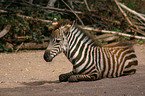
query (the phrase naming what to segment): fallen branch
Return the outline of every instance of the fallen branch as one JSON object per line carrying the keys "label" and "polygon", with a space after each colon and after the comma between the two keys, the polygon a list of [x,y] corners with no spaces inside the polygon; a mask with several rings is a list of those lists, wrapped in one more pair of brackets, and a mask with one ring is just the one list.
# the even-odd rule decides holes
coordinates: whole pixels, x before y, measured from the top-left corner
{"label": "fallen branch", "polygon": [[[46,9],[59,11],[66,12],[71,12],[72,14],[72,11],[65,9],[56,8],[52,7],[42,7],[40,8]],[[77,14],[82,14],[82,12],[78,11],[73,11]]]}
{"label": "fallen branch", "polygon": [[114,36],[110,37],[103,39],[103,41],[108,42],[118,40],[120,38],[117,36]]}
{"label": "fallen branch", "polygon": [[105,34],[97,36],[96,35],[95,39],[99,39],[108,37],[113,36],[115,35],[112,34]]}
{"label": "fallen branch", "polygon": [[[17,14],[15,15],[22,18],[23,18],[35,20],[44,22],[51,23],[53,21],[40,19],[39,18],[35,18],[23,15]],[[4,13],[8,13],[8,11],[2,10],[0,10],[0,12]]]}
{"label": "fallen branch", "polygon": [[128,11],[133,14],[139,17],[144,21],[145,21],[145,18],[143,17],[144,15],[137,12],[129,8],[123,4],[115,0],[120,6]]}
{"label": "fallen branch", "polygon": [[17,51],[23,46],[24,42],[22,42],[17,48],[15,52],[19,52]]}
{"label": "fallen branch", "polygon": [[97,32],[106,33],[113,34],[117,35],[122,36],[130,37],[138,39],[145,39],[145,37],[141,36],[137,36],[124,33],[116,32],[117,31],[112,31],[100,30],[89,27],[86,27],[78,26],[84,30]]}
{"label": "fallen branch", "polygon": [[130,25],[133,26],[132,22],[130,21],[127,15],[122,9],[119,5],[119,2],[116,0],[114,0],[119,9],[122,13]]}
{"label": "fallen branch", "polygon": [[65,3],[67,2],[64,2],[64,0],[61,1],[71,10],[78,19],[83,26],[84,24],[77,14],[69,7],[70,6]]}
{"label": "fallen branch", "polygon": [[6,35],[9,31],[11,27],[11,25],[7,25],[0,33],[0,38],[1,38]]}
{"label": "fallen branch", "polygon": [[[133,29],[132,30],[141,34],[145,36],[145,32],[139,29],[136,29],[132,27],[129,29]],[[140,28],[138,26],[135,28]]]}
{"label": "fallen branch", "polygon": [[1,13],[6,13],[8,12],[4,10],[0,10]]}
{"label": "fallen branch", "polygon": [[84,0],[86,6],[89,12],[91,11],[88,5],[86,0]]}
{"label": "fallen branch", "polygon": [[24,18],[29,19],[40,21],[50,23],[53,21],[47,20],[46,20],[35,18],[31,17],[18,14],[16,16]]}
{"label": "fallen branch", "polygon": [[145,30],[145,27],[141,26],[139,26],[139,28]]}
{"label": "fallen branch", "polygon": [[136,19],[142,24],[139,24],[145,26],[145,24],[142,20],[141,22],[141,19],[135,16],[132,17]]}
{"label": "fallen branch", "polygon": [[77,14],[82,14],[82,12],[78,11],[73,11],[73,12],[70,10],[57,8],[46,6],[48,7],[43,7],[39,5],[32,4],[26,1],[23,1],[33,6],[45,9],[53,10],[65,12],[71,12],[71,13],[75,12]]}
{"label": "fallen branch", "polygon": [[[123,15],[123,14],[127,21],[128,21],[128,23],[131,25],[131,29],[134,30],[134,31],[139,33],[145,36],[145,32],[140,29],[139,26],[138,26],[134,24],[129,19],[127,15],[122,9],[121,7],[122,7],[128,11],[138,16],[138,17],[140,17],[142,20],[145,20],[145,18],[143,16],[141,16],[141,14],[138,13],[136,11],[130,9],[121,3],[116,0],[115,0],[115,2],[119,9],[119,8]],[[140,20],[140,22],[143,22],[138,18],[138,20]],[[136,22],[134,22],[135,24]],[[122,6],[120,7],[120,6]]]}

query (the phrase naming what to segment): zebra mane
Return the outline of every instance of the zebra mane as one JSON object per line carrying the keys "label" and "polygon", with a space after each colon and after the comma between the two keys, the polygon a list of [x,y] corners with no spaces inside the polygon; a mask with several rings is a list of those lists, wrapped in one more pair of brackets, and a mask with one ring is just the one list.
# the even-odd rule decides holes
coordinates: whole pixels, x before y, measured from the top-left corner
{"label": "zebra mane", "polygon": [[70,20],[66,19],[60,19],[62,20],[58,21],[58,26],[57,24],[58,28],[61,26],[65,26],[63,25],[70,24],[71,26],[72,22]]}
{"label": "zebra mane", "polygon": [[103,46],[105,47],[111,47],[122,46],[133,47],[133,44],[132,43],[120,41],[121,42],[116,42],[109,44]]}
{"label": "zebra mane", "polygon": [[83,33],[88,37],[94,42],[94,46],[101,46],[99,47],[103,46],[98,42],[96,41],[94,36],[91,34],[85,31],[80,27],[77,25],[74,26],[77,27],[80,31],[81,29],[82,34]]}

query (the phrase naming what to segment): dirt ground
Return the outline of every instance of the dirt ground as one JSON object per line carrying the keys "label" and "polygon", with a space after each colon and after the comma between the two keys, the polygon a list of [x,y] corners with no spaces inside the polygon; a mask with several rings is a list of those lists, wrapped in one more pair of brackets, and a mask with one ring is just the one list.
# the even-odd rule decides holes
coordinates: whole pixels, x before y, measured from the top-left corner
{"label": "dirt ground", "polygon": [[137,44],[134,47],[138,58],[139,64],[139,65],[137,69],[137,73],[133,75],[116,78],[106,78],[96,81],[88,82],[82,81],[84,82],[71,83],[65,82],[61,83],[58,81],[58,77],[60,74],[68,72],[72,70],[72,66],[70,62],[69,62],[63,54],[58,55],[51,63],[48,63],[43,60],[43,56],[44,50],[34,51],[24,51],[16,53],[0,53],[0,96],[118,96],[145,96],[145,45],[141,45]]}

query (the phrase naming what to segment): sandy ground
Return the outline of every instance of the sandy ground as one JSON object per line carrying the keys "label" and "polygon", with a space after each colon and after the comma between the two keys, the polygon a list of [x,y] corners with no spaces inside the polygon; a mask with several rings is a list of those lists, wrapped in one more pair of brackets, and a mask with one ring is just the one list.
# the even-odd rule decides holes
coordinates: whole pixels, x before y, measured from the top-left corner
{"label": "sandy ground", "polygon": [[43,56],[44,50],[34,51],[24,51],[17,53],[0,53],[0,96],[75,96],[107,96],[145,96],[145,45],[141,45],[137,44],[134,47],[138,58],[139,64],[137,71],[137,73],[133,75],[116,78],[105,78],[97,81],[89,82],[84,82],[86,81],[75,83],[69,83],[67,82],[61,83],[58,81],[58,77],[60,74],[68,72],[72,70],[72,66],[71,64],[66,58],[63,54],[58,55],[51,63],[48,63],[43,60]]}

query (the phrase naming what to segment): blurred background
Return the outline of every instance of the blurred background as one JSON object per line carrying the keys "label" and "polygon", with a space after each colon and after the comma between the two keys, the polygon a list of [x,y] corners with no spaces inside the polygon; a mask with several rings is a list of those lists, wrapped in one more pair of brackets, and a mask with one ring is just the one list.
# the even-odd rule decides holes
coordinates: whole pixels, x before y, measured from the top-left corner
{"label": "blurred background", "polygon": [[[122,41],[122,40],[131,41],[135,43],[144,43],[145,41],[144,39],[138,39],[133,37],[134,36],[140,36],[145,37],[145,20],[139,18],[136,14],[132,14],[131,12],[124,8],[123,11],[120,10],[116,2],[116,1],[121,3],[122,4],[123,4],[132,10],[139,13],[144,19],[145,17],[145,0],[90,0],[0,0],[0,52],[16,52],[20,50],[26,50],[45,49],[47,46],[49,41],[49,37],[52,31],[51,23],[55,17],[57,20],[64,19],[68,19],[71,21],[75,21],[79,25],[81,25],[85,27],[89,27],[94,28],[100,30],[108,30],[123,33],[132,35],[132,37],[108,35],[103,35],[106,33],[99,32],[95,32],[89,31],[92,35],[97,36],[95,37],[102,35],[101,38],[96,38],[97,41],[105,45],[105,44],[109,44],[111,42]],[[109,40],[105,38],[111,37],[113,37],[113,39]],[[127,16],[125,18],[124,12]],[[130,21],[131,23],[128,22]]]}

